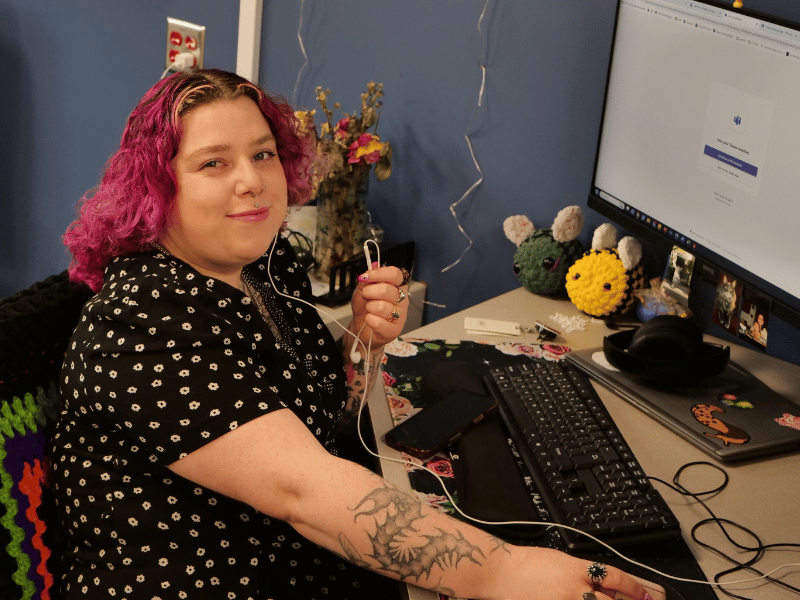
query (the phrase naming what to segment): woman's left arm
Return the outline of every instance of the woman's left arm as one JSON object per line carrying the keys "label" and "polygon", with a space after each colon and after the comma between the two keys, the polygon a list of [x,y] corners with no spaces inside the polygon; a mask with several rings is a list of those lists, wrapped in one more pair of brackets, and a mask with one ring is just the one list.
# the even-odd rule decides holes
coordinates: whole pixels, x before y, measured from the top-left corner
{"label": "woman's left arm", "polygon": [[359,411],[364,394],[365,388],[371,389],[375,381],[383,355],[383,346],[397,338],[404,326],[408,312],[407,287],[403,286],[404,274],[397,267],[375,267],[360,276],[358,284],[353,294],[351,302],[353,317],[343,340],[343,356],[346,367],[347,399],[344,418],[345,422],[355,417]]}

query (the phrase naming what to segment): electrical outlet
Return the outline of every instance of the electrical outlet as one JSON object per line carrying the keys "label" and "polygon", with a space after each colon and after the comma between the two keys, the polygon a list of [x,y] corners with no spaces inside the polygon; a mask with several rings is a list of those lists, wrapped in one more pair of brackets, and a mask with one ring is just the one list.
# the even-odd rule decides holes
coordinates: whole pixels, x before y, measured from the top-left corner
{"label": "electrical outlet", "polygon": [[178,54],[189,52],[195,57],[194,63],[189,70],[203,69],[205,27],[170,17],[167,17],[167,26],[165,68],[171,68]]}

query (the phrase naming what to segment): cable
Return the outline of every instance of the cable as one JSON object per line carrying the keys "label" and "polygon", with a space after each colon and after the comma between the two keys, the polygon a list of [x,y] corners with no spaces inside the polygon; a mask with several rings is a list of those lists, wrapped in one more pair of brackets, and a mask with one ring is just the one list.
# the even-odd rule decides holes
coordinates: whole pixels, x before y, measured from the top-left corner
{"label": "cable", "polygon": [[[800,589],[770,577],[782,569],[794,566],[800,566],[800,563],[789,563],[781,565],[763,574],[751,566],[751,561],[740,563],[722,554],[726,558],[739,565],[739,569],[724,571],[716,575],[714,582],[679,577],[662,572],[648,565],[639,562],[623,554],[605,542],[585,532],[567,525],[542,521],[487,521],[475,518],[463,512],[447,489],[444,481],[439,474],[425,466],[406,459],[400,459],[382,455],[370,449],[363,436],[361,421],[363,410],[368,402],[368,384],[365,385],[357,415],[356,427],[361,444],[368,453],[376,458],[403,465],[408,465],[427,471],[439,481],[443,491],[456,511],[464,518],[474,523],[486,525],[530,525],[566,529],[587,537],[626,562],[644,569],[670,580],[712,586],[735,598],[750,600],[733,594],[723,587],[766,580],[800,593]],[[702,462],[694,462],[682,466],[676,473],[673,479],[674,486],[656,477],[649,477],[652,481],[657,481],[684,495],[693,496],[712,516],[712,520],[718,524],[722,523],[698,496],[720,493],[728,484],[728,476],[724,470],[710,463]],[[689,492],[679,483],[680,475],[688,468],[697,465],[708,465],[721,471],[725,477],[723,484],[711,490],[697,493]],[[371,352],[372,334],[367,346],[359,338],[365,324],[356,335],[340,323],[330,314],[304,299],[291,296],[278,290],[273,281],[271,271],[271,261],[275,246],[273,241],[269,254],[267,265],[267,273],[274,292],[282,297],[308,305],[330,318],[346,333],[355,337],[354,349],[359,342],[366,353],[367,358]],[[718,581],[721,576],[740,569],[747,569],[759,574],[759,577],[723,582]],[[759,550],[775,547],[800,547],[800,544],[785,543],[766,546],[762,545],[759,540]],[[695,531],[706,523],[702,521],[692,529],[693,539],[700,545],[721,553],[716,549],[708,546],[694,537]],[[365,361],[365,382],[369,381],[369,362],[368,357]],[[734,542],[722,527],[729,540],[740,548],[751,550]],[[375,240],[368,240],[365,244],[365,254],[369,257],[367,243],[371,241],[377,246]],[[754,533],[737,525],[757,539]]]}
{"label": "cable", "polygon": [[[717,465],[704,461],[698,461],[685,464],[674,475],[672,484],[655,477],[648,478],[662,484],[679,494],[693,498],[708,512],[711,518],[702,520],[695,524],[691,531],[691,536],[694,542],[737,566],[718,572],[713,579],[722,586],[741,582],[728,582],[720,583],[720,579],[726,575],[743,570],[747,570],[760,575],[759,579],[763,579],[794,592],[800,594],[800,588],[791,585],[770,576],[775,570],[765,574],[753,567],[765,554],[766,550],[777,548],[800,548],[800,543],[783,543],[763,544],[757,534],[740,524],[729,520],[717,517],[701,497],[717,494],[727,487],[729,480],[727,473]],[[717,488],[700,492],[691,492],[680,483],[680,478],[684,471],[692,466],[708,466],[721,472],[725,478]],[[711,524],[716,524],[730,543],[741,550],[756,553],[751,559],[743,563],[726,554],[716,547],[701,541],[696,534],[701,528]],[[723,524],[727,524],[748,535],[756,541],[756,546],[746,546],[735,541]],[[752,600],[727,590],[720,588],[726,595],[742,600]]]}
{"label": "cable", "polygon": [[[441,270],[442,274],[460,263],[463,258],[474,245],[473,241],[467,233],[460,222],[456,213],[456,207],[468,197],[470,193],[484,182],[484,175],[476,156],[469,136],[465,131],[464,136],[467,143],[473,163],[479,174],[479,178],[470,186],[458,200],[450,205],[449,209],[459,230],[468,239],[468,244],[457,260]],[[475,115],[473,115],[472,122],[474,122],[475,118],[482,105],[485,88],[487,72],[485,64],[485,52],[481,29],[481,24],[487,12],[489,0],[486,0],[478,21],[478,34],[481,41],[481,55],[479,61],[479,65],[481,69],[481,83]]]}
{"label": "cable", "polygon": [[301,32],[302,28],[303,15],[303,11],[305,0],[301,0],[300,7],[300,14],[298,26],[297,35],[301,51],[304,57],[304,62],[299,71],[297,77],[292,99],[294,105],[297,103],[297,92],[302,72],[303,72],[309,61],[305,48]]}

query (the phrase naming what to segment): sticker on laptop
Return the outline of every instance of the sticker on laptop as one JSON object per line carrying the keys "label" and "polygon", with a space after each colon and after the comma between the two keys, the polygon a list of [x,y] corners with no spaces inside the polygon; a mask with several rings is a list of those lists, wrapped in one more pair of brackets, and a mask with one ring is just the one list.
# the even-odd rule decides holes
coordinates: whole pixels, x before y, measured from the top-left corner
{"label": "sticker on laptop", "polygon": [[731,393],[723,393],[716,398],[722,403],[729,407],[741,409],[752,409],[754,407],[747,397]]}
{"label": "sticker on laptop", "polygon": [[715,405],[699,404],[691,408],[692,416],[702,425],[716,431],[716,433],[703,432],[705,436],[716,438],[723,442],[725,446],[732,444],[746,444],[750,439],[749,434],[743,430],[735,426],[726,423],[716,417],[713,413],[718,412],[725,413],[724,409]]}
{"label": "sticker on laptop", "polygon": [[782,417],[776,418],[775,422],[782,426],[788,427],[793,429],[800,430],[800,417],[791,415],[790,413],[783,413]]}

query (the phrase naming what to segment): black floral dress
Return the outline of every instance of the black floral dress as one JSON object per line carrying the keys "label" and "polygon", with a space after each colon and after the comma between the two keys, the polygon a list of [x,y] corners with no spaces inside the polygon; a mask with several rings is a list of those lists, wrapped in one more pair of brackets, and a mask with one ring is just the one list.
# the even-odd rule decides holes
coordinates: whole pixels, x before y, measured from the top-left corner
{"label": "black floral dress", "polygon": [[[68,350],[61,378],[61,392],[65,404],[54,440],[52,459],[54,487],[60,514],[70,545],[61,593],[65,599],[111,597],[124,599],[211,598],[229,599],[357,597],[378,584],[372,574],[348,564],[300,536],[285,523],[174,474],[166,466],[252,419],[281,408],[290,408],[330,452],[345,399],[344,373],[339,351],[315,309],[295,299],[313,300],[308,279],[287,242],[279,237],[271,261],[272,278],[267,277],[267,256],[247,267],[251,283],[256,281],[280,335],[275,336],[248,295],[220,281],[203,275],[176,258],[157,252],[116,259],[107,269],[102,290],[87,303]],[[242,456],[245,461],[271,460],[269,456]]]}

